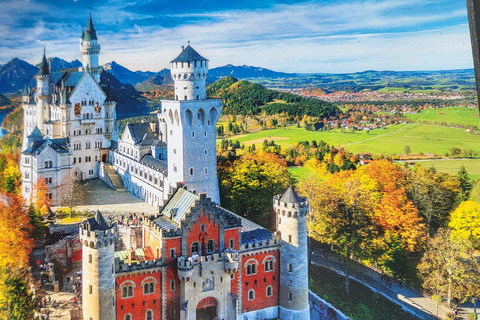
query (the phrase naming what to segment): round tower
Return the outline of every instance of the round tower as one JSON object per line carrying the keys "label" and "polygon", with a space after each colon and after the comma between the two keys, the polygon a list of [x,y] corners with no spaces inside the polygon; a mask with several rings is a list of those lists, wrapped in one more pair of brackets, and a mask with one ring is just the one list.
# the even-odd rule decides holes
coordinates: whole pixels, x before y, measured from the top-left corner
{"label": "round tower", "polygon": [[98,40],[95,29],[93,23],[91,13],[87,26],[86,31],[82,33],[83,38],[80,42],[80,51],[82,55],[83,59],[82,63],[84,68],[90,72],[98,83],[100,79],[100,75],[102,68],[99,64],[99,56],[101,48],[100,44],[98,44]]}
{"label": "round tower", "polygon": [[115,282],[114,250],[114,245],[117,234],[117,229],[115,224],[110,224],[106,222],[101,213],[98,210],[95,216],[83,221],[80,225],[79,233],[82,244],[82,281],[83,319],[90,320],[112,320],[116,319]]}
{"label": "round tower", "polygon": [[51,98],[50,77],[50,72],[48,63],[46,58],[45,49],[44,50],[44,54],[41,63],[39,67],[39,72],[35,77],[37,82],[36,95],[36,101],[37,109],[36,113],[37,119],[37,126],[43,133],[44,129],[44,123],[50,119],[50,110],[49,103]]}
{"label": "round tower", "polygon": [[208,60],[199,55],[189,44],[186,48],[182,46],[182,52],[177,58],[171,61],[171,76],[175,83],[175,100],[199,100],[206,99],[206,89],[205,82],[208,72]]}
{"label": "round tower", "polygon": [[281,236],[280,280],[279,299],[280,319],[287,320],[301,319],[306,320],[310,319],[310,310],[308,300],[308,244],[306,218],[309,208],[307,199],[299,197],[295,192],[291,185],[284,194],[274,196],[274,209],[276,213],[276,218],[277,230]]}

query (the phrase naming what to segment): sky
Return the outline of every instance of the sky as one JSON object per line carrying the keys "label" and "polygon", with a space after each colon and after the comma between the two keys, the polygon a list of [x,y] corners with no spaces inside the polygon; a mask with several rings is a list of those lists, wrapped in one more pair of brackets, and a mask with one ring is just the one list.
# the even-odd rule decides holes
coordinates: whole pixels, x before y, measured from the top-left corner
{"label": "sky", "polygon": [[466,4],[466,0],[318,0],[314,1],[274,0],[150,0],[0,0],[0,64],[4,64],[16,57],[34,64],[40,63],[44,46],[48,57],[56,56],[68,61],[81,59],[78,40],[83,28],[87,25],[90,9],[101,48],[100,63],[116,62],[131,70],[156,71],[166,68],[188,42],[203,56],[210,60],[210,68],[228,64],[256,66],[284,72],[311,73],[344,73],[371,70],[441,70],[473,68]]}

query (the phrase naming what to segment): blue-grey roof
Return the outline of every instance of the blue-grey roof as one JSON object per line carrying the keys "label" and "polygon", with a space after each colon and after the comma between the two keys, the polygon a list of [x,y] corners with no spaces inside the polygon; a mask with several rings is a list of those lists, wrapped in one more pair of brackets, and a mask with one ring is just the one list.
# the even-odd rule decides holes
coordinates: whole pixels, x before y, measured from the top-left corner
{"label": "blue-grey roof", "polygon": [[167,230],[178,229],[179,227],[179,226],[173,223],[173,222],[166,218],[162,216],[156,218],[152,221],[163,230]]}
{"label": "blue-grey roof", "polygon": [[113,227],[113,225],[111,225],[105,221],[102,214],[97,209],[97,211],[94,217],[88,219],[83,221],[84,226],[88,225],[87,230],[92,231],[100,230],[102,231],[107,230]]}
{"label": "blue-grey roof", "polygon": [[129,131],[135,144],[150,145],[154,142],[153,141],[154,136],[149,123],[147,122],[142,122],[140,123],[128,123],[126,127]]}
{"label": "blue-grey roof", "polygon": [[170,198],[162,210],[161,213],[165,216],[171,219],[178,224],[183,220],[186,214],[194,204],[196,199],[198,199],[198,195],[196,195],[180,187],[175,194]]}
{"label": "blue-grey roof", "polygon": [[27,139],[40,140],[40,139],[43,140],[43,136],[41,132],[40,131],[37,126],[36,126],[29,136],[28,135]]}
{"label": "blue-grey roof", "polygon": [[41,64],[40,63],[39,70],[39,75],[49,75],[50,73],[49,66],[46,57],[45,53],[45,49],[44,48],[44,53]]}
{"label": "blue-grey roof", "polygon": [[259,228],[254,230],[241,233],[241,240],[242,244],[253,243],[261,241],[270,240],[272,237],[273,233],[271,231],[261,228]]}
{"label": "blue-grey roof", "polygon": [[209,61],[203,57],[199,54],[189,45],[184,49],[183,49],[179,56],[170,62],[179,62],[198,61]]}
{"label": "blue-grey roof", "polygon": [[150,155],[146,155],[140,160],[141,164],[154,169],[157,171],[161,172],[166,175],[168,167],[167,163],[161,160],[157,159]]}
{"label": "blue-grey roof", "polygon": [[299,203],[303,201],[300,198],[296,193],[291,185],[290,186],[284,194],[280,200],[281,201],[288,203]]}
{"label": "blue-grey roof", "polygon": [[55,152],[60,153],[68,153],[70,152],[68,148],[69,142],[69,137],[65,138],[52,139],[48,138],[44,140],[43,139],[35,140],[29,144],[25,151],[22,152],[25,154],[32,154],[41,152],[47,148],[48,146],[52,148]]}
{"label": "blue-grey roof", "polygon": [[68,73],[68,75],[65,81],[65,86],[70,87],[76,87],[82,78],[84,76],[85,72],[74,72],[72,73]]}
{"label": "blue-grey roof", "polygon": [[83,39],[85,41],[98,40],[97,37],[95,27],[94,29],[92,18],[90,13],[90,17],[88,22],[86,31],[85,35]]}

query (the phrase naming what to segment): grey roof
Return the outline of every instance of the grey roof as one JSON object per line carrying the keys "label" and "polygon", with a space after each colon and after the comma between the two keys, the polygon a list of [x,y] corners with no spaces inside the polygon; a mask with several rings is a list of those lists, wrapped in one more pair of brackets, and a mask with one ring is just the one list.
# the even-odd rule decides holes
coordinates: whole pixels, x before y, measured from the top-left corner
{"label": "grey roof", "polygon": [[40,63],[39,70],[39,75],[49,75],[50,73],[49,66],[46,57],[45,53],[45,49],[44,48],[44,53],[41,64]]}
{"label": "grey roof", "polygon": [[29,136],[28,135],[27,139],[40,140],[40,139],[43,140],[43,136],[41,132],[40,131],[37,126],[36,126]]}
{"label": "grey roof", "polygon": [[300,198],[296,193],[291,185],[290,186],[284,194],[280,200],[281,201],[288,203],[299,203],[303,201]]}
{"label": "grey roof", "polygon": [[183,220],[186,214],[194,204],[196,199],[198,199],[198,195],[192,193],[180,187],[175,194],[170,198],[162,210],[161,213],[165,216],[171,219],[176,223],[179,224],[181,220]]}
{"label": "grey roof", "polygon": [[208,61],[208,59],[206,59],[200,55],[189,45],[184,49],[183,49],[179,56],[170,62],[179,62],[198,61]]}
{"label": "grey roof", "polygon": [[25,154],[30,154],[39,153],[46,149],[49,145],[55,152],[60,153],[68,153],[70,152],[68,147],[69,143],[69,137],[65,138],[52,139],[48,138],[44,140],[42,139],[37,139],[29,143],[27,148],[22,152]]}
{"label": "grey roof", "polygon": [[86,230],[93,231],[100,230],[102,231],[107,230],[113,227],[113,225],[111,225],[105,221],[102,214],[97,209],[95,216],[84,221],[84,225],[88,225],[88,229]]}
{"label": "grey roof", "polygon": [[263,228],[259,228],[257,229],[241,233],[241,240],[242,244],[253,243],[266,240],[270,240],[272,237],[273,233],[270,231]]}
{"label": "grey roof", "polygon": [[161,160],[157,159],[150,155],[145,155],[140,161],[140,163],[148,167],[155,169],[155,170],[163,173],[166,174],[167,172],[168,166],[167,168],[167,163]]}
{"label": "grey roof", "polygon": [[179,227],[179,226],[173,223],[173,222],[166,218],[162,216],[156,218],[152,221],[163,230],[167,230],[178,229]]}
{"label": "grey roof", "polygon": [[85,72],[75,72],[71,73],[68,73],[68,74],[65,81],[65,86],[70,87],[76,87],[82,78],[84,76]]}
{"label": "grey roof", "polygon": [[94,29],[92,18],[90,13],[90,17],[88,22],[86,31],[85,35],[83,39],[85,41],[98,40],[97,37],[95,27]]}
{"label": "grey roof", "polygon": [[128,122],[127,127],[130,133],[135,144],[148,145],[154,144],[153,143],[154,136],[149,123],[147,122],[142,122],[140,123],[129,123]]}

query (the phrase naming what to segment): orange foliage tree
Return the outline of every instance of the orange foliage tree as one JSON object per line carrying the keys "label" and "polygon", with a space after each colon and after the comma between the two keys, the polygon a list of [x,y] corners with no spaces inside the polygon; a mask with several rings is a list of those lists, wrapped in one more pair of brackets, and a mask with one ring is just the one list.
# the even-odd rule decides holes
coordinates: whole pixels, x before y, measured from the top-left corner
{"label": "orange foliage tree", "polygon": [[30,201],[34,206],[36,210],[40,213],[41,217],[44,217],[49,211],[51,204],[51,200],[49,194],[49,189],[44,179],[39,178],[33,188],[32,197]]}

